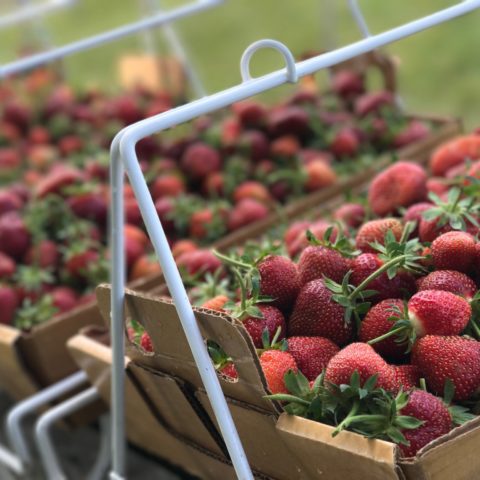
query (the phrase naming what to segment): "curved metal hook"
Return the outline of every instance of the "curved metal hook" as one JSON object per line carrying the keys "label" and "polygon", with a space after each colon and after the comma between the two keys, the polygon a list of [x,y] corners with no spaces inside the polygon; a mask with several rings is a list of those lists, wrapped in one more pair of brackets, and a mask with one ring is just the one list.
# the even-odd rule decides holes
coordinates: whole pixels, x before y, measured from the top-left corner
{"label": "curved metal hook", "polygon": [[281,42],[271,39],[264,39],[253,43],[246,49],[242,56],[240,63],[240,68],[242,80],[244,82],[252,79],[250,72],[250,61],[254,53],[263,48],[271,48],[280,52],[285,59],[287,71],[287,80],[291,83],[295,83],[299,80],[294,57],[290,50]]}

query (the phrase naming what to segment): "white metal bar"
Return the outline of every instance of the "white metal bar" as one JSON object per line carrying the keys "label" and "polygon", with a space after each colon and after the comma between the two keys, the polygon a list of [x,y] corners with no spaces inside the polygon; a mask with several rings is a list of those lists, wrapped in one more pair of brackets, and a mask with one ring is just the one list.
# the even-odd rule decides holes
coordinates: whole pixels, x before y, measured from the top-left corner
{"label": "white metal bar", "polygon": [[[112,342],[113,354],[112,379],[112,405],[114,425],[112,447],[119,447],[124,455],[121,444],[125,442],[123,426],[115,428],[117,421],[123,424],[124,397],[123,338],[125,271],[125,254],[123,248],[123,171],[127,173],[149,234],[191,349],[237,474],[240,479],[252,478],[251,471],[216,375],[206,349],[184,286],[136,156],[135,145],[142,138],[219,109],[286,83],[289,79],[287,68],[233,87],[229,89],[134,124],[121,131],[115,138],[111,148],[112,216]],[[462,15],[480,7],[480,0],[466,0],[461,3],[428,16],[331,52],[298,63],[295,68],[298,78],[318,71]],[[124,459],[117,457],[110,479],[118,479],[124,476]]]}
{"label": "white metal bar", "polygon": [[68,480],[66,475],[63,471],[57,456],[50,432],[51,427],[59,420],[64,418],[99,399],[98,391],[95,387],[91,387],[58,405],[54,407],[42,415],[36,423],[35,432],[36,442],[40,455],[43,467],[48,479],[55,480]]}
{"label": "white metal bar", "polygon": [[29,4],[25,5],[16,11],[6,15],[2,15],[0,18],[0,29],[6,28],[23,22],[37,19],[55,10],[71,6],[77,0],[52,0],[39,4]]}
{"label": "white metal bar", "polygon": [[0,79],[32,69],[55,61],[70,55],[90,49],[139,32],[146,29],[166,24],[175,20],[189,16],[211,8],[220,3],[221,0],[200,0],[150,17],[85,39],[80,40],[52,50],[34,55],[30,57],[14,61],[0,68]]}
{"label": "white metal bar", "polygon": [[25,473],[25,469],[24,465],[19,456],[10,451],[9,449],[0,444],[0,463],[5,466],[10,470],[18,475],[21,475]]}
{"label": "white metal bar", "polygon": [[348,0],[349,7],[351,11],[353,17],[362,35],[366,38],[372,35],[371,34],[367,24],[364,16],[360,8],[357,0]]}

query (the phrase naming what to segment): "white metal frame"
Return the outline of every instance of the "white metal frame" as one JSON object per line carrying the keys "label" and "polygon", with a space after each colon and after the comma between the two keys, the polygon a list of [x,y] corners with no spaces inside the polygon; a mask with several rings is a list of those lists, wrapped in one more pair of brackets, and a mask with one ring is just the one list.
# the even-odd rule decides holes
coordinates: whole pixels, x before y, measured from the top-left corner
{"label": "white metal frame", "polygon": [[242,84],[142,121],[125,128],[115,137],[111,147],[111,202],[112,280],[111,319],[113,357],[112,374],[112,448],[113,462],[110,480],[120,480],[125,478],[124,373],[124,326],[125,272],[123,193],[124,173],[128,176],[143,218],[196,363],[238,477],[242,480],[253,478],[250,468],[213,366],[208,354],[184,286],[138,161],[134,147],[141,139],[214,111],[299,78],[316,72],[470,12],[480,7],[480,0],[465,0],[458,4],[391,30],[371,36],[350,45],[292,65],[291,54],[286,54],[287,48],[273,41],[260,41],[247,48],[247,55],[251,56],[254,50],[275,44],[286,57],[287,68],[251,80],[248,70],[248,58],[241,61]]}

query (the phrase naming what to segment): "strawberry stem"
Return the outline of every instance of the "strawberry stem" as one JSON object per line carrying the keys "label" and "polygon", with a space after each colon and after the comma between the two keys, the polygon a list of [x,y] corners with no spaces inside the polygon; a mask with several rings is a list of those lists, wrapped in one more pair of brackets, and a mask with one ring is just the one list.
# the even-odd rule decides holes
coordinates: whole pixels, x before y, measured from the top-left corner
{"label": "strawberry stem", "polygon": [[348,427],[350,420],[355,417],[355,416],[359,409],[360,405],[359,401],[355,401],[350,411],[343,421],[341,421],[332,434],[332,437],[334,437],[343,430]]}
{"label": "strawberry stem", "polygon": [[222,254],[216,250],[213,250],[214,255],[221,260],[226,263],[241,268],[250,270],[252,266],[248,264],[240,261],[241,260],[234,259]]}
{"label": "strawberry stem", "polygon": [[361,282],[350,294],[348,298],[352,300],[362,292],[368,284],[377,278],[383,273],[393,266],[397,265],[407,258],[407,255],[402,255],[387,262]]}
{"label": "strawberry stem", "polygon": [[239,284],[241,292],[241,296],[240,300],[241,304],[241,310],[244,311],[246,310],[246,305],[247,291],[245,283],[240,273],[237,269],[233,269],[233,272]]}
{"label": "strawberry stem", "polygon": [[390,330],[384,334],[374,339],[368,341],[367,344],[371,345],[379,342],[404,331],[405,331],[407,327],[403,326],[396,328]]}
{"label": "strawberry stem", "polygon": [[420,378],[419,382],[420,386],[420,390],[421,389],[425,391],[427,391],[426,381],[425,378]]}

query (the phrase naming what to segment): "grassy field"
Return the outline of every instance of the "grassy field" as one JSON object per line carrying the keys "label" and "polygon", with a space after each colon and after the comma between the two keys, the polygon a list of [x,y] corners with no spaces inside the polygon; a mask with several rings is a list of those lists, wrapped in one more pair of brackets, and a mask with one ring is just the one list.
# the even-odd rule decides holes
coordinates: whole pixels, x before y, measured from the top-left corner
{"label": "grassy field", "polygon": [[[297,56],[305,51],[343,45],[360,37],[346,7],[346,0],[226,0],[223,6],[177,22],[177,27],[209,92],[230,86],[240,81],[238,65],[243,50],[252,42],[261,38],[274,38],[286,43]],[[388,51],[397,57],[399,62],[400,91],[410,111],[457,115],[465,118],[468,128],[480,124],[479,104],[480,64],[476,55],[480,44],[480,13],[475,13],[389,46]],[[69,11],[53,14],[47,22],[54,43],[60,44],[132,21],[140,16],[140,0],[78,0],[78,4]],[[141,35],[71,57],[66,63],[70,81],[77,85],[100,84],[110,87],[115,86],[117,62],[122,53],[141,50],[143,45]],[[377,32],[457,2],[450,0],[423,0],[416,2],[373,0],[362,0],[362,5],[372,32]],[[10,61],[15,57],[15,51],[25,34],[25,29],[3,32],[0,47],[0,62]],[[254,74],[262,74],[281,66],[281,61],[275,52],[262,52],[253,60]],[[156,34],[159,50],[166,50],[160,34]],[[168,8],[184,2],[169,0],[163,3]]]}

